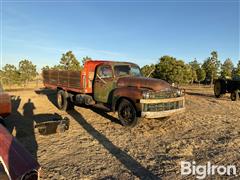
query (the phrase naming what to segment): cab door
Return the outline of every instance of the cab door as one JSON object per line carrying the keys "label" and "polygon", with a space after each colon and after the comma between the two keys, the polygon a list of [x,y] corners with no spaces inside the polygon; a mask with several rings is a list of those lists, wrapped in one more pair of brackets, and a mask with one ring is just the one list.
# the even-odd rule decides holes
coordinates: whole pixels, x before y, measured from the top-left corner
{"label": "cab door", "polygon": [[102,64],[97,67],[94,83],[93,94],[94,92],[94,97],[95,101],[104,103],[108,103],[109,101],[110,95],[112,91],[115,87],[113,86],[115,85],[114,80],[112,67],[110,65]]}

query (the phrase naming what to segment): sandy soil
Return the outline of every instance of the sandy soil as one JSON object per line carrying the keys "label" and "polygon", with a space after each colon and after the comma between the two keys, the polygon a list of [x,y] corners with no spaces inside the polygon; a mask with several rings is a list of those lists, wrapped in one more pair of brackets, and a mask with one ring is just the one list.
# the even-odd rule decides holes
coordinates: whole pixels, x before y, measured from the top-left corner
{"label": "sandy soil", "polygon": [[[54,104],[55,92],[47,90],[36,93],[37,92],[31,90],[23,91],[9,92],[13,96],[13,113],[6,120],[7,126],[11,133],[26,147],[42,166],[42,171],[41,175],[42,179],[151,179],[192,179],[192,176],[180,176],[180,161],[195,161],[199,164],[206,164],[208,160],[213,164],[219,164],[224,165],[233,164],[240,168],[240,102],[232,102],[227,95],[221,99],[215,99],[211,88],[187,87],[186,103],[187,111],[183,114],[172,117],[166,120],[146,119],[142,119],[136,127],[131,129],[121,126],[113,113],[93,108],[75,107],[76,109],[67,113],[58,110]],[[39,134],[38,130],[33,128],[35,124],[59,116],[70,118],[70,126],[69,130],[63,133],[57,133],[45,136]]]}

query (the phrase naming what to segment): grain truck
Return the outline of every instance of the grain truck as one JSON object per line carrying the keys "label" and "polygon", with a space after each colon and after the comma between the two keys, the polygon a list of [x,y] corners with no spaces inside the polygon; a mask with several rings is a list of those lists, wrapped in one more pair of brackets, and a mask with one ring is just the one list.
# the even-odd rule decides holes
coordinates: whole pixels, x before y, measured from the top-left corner
{"label": "grain truck", "polygon": [[42,71],[44,86],[47,88],[55,89],[57,93],[56,99],[58,108],[65,111],[73,109],[75,104],[93,105],[100,104],[106,107],[110,110],[118,113],[118,117],[121,123],[125,126],[132,126],[136,125],[140,117],[151,119],[152,118],[159,118],[168,117],[185,111],[185,96],[181,89],[172,86],[164,80],[144,77],[142,75],[139,66],[136,64],[128,62],[121,62],[97,60],[86,61],[82,70],[80,71],[56,70],[44,70]]}

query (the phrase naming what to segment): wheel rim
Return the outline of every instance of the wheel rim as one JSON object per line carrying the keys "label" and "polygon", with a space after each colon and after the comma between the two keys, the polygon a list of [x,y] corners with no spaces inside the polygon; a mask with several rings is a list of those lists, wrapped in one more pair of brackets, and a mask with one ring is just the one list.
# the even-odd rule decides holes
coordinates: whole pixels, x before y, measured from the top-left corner
{"label": "wheel rim", "polygon": [[129,124],[130,123],[134,120],[134,112],[132,108],[130,107],[132,106],[126,105],[125,105],[121,108],[120,115],[125,122]]}

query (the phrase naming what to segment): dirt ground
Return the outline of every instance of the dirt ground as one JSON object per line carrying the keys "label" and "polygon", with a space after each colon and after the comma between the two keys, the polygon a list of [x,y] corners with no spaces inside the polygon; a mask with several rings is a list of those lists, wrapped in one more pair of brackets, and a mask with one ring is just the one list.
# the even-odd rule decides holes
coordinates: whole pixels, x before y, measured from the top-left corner
{"label": "dirt ground", "polygon": [[[142,119],[137,126],[131,129],[123,127],[118,121],[115,114],[94,108],[76,107],[74,111],[64,112],[58,110],[55,105],[55,92],[49,90],[37,91],[37,93],[33,90],[9,92],[13,96],[13,113],[6,120],[7,126],[10,132],[26,147],[42,166],[42,170],[41,175],[42,179],[155,179],[191,179],[194,177],[188,176],[181,176],[180,171],[180,161],[195,161],[199,164],[205,165],[209,160],[212,164],[225,165],[236,165],[239,169],[240,165],[240,102],[232,102],[228,95],[220,99],[215,99],[211,88],[197,87],[187,87],[186,104],[186,113],[178,115],[166,120],[149,119]],[[70,126],[69,130],[63,133],[56,133],[49,135],[40,135],[37,129],[33,128],[35,124],[60,116],[70,118]]]}

